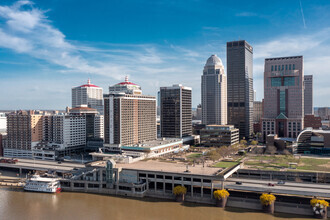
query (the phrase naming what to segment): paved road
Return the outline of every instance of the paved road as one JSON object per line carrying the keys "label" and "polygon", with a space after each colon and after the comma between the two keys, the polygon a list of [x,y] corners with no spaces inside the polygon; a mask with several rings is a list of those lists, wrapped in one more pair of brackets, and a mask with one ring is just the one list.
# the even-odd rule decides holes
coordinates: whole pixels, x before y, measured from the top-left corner
{"label": "paved road", "polygon": [[[330,186],[327,184],[300,183],[292,182],[287,182],[283,185],[278,185],[276,181],[255,180],[251,179],[231,178],[225,182],[225,188],[230,189],[242,190],[260,192],[269,192],[283,194],[303,195],[306,196],[314,196],[325,197],[330,198]],[[242,186],[234,183],[238,181],[242,182]],[[268,186],[268,183],[272,183],[276,186]]]}

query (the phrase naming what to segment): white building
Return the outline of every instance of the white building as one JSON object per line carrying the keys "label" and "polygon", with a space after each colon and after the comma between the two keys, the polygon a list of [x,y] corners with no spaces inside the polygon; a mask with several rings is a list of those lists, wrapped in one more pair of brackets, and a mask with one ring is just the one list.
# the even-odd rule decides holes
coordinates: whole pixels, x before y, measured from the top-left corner
{"label": "white building", "polygon": [[227,125],[227,77],[224,71],[224,67],[220,58],[215,55],[211,55],[213,56],[209,57],[204,67],[202,78],[201,90],[202,96],[202,123],[208,125],[208,124]]}
{"label": "white building", "polygon": [[99,113],[99,114],[103,115],[103,90],[102,88],[95,85],[91,84],[89,78],[87,84],[72,88],[72,106],[73,108],[78,107],[82,105],[87,105],[88,107],[96,109]]}
{"label": "white building", "polygon": [[0,113],[0,132],[6,132],[7,128],[7,121],[6,114],[1,112]]}

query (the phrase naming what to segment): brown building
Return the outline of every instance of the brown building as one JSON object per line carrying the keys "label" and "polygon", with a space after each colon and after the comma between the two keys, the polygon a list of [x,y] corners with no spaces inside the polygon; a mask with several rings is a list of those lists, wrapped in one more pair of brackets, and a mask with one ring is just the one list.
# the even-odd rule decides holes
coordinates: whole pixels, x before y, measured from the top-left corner
{"label": "brown building", "polygon": [[36,114],[35,111],[18,111],[20,112],[8,114],[7,119],[7,138],[5,142],[4,152],[4,156],[9,157],[31,157],[32,155],[31,150],[33,142],[34,143],[41,141],[43,137],[43,122],[41,114]]}
{"label": "brown building", "polygon": [[106,144],[118,144],[126,146],[140,143],[157,139],[156,110],[156,98],[152,96],[147,96],[143,95],[139,86],[130,82],[126,78],[126,81],[115,85],[109,88],[110,94],[104,95],[104,136]]}
{"label": "brown building", "polygon": [[309,128],[318,129],[322,127],[321,118],[322,117],[317,117],[313,115],[305,115],[304,118],[304,126],[305,128]]}

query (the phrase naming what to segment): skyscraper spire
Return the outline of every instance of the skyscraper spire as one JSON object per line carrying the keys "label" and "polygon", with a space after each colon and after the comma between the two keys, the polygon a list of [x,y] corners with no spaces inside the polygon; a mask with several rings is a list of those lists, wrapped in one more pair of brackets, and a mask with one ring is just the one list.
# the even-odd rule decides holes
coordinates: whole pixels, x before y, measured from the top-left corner
{"label": "skyscraper spire", "polygon": [[87,84],[90,85],[91,83],[90,79],[88,78]]}
{"label": "skyscraper spire", "polygon": [[125,82],[128,82],[128,76],[125,76]]}

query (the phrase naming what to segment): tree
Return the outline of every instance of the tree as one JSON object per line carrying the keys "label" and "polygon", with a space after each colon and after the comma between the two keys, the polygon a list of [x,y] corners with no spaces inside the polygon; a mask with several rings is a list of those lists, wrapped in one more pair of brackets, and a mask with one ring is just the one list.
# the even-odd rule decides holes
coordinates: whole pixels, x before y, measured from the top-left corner
{"label": "tree", "polygon": [[243,138],[240,142],[240,144],[245,145],[247,144],[247,141],[244,139]]}
{"label": "tree", "polygon": [[257,145],[258,143],[258,141],[254,140],[253,141],[252,140],[250,144],[253,145]]}
{"label": "tree", "polygon": [[267,146],[266,149],[265,153],[267,154],[271,154],[272,155],[276,153],[277,152],[277,148],[274,146]]}

